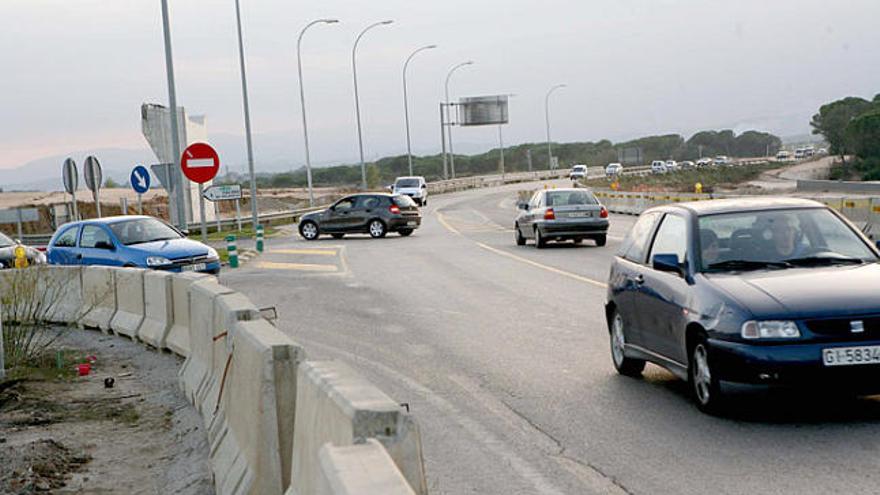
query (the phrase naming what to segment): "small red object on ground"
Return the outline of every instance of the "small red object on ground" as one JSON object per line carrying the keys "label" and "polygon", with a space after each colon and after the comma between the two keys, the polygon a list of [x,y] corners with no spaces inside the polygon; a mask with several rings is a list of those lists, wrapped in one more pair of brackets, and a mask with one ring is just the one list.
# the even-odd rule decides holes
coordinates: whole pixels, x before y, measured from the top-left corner
{"label": "small red object on ground", "polygon": [[87,376],[90,372],[91,368],[91,364],[87,363],[83,363],[85,364],[79,364],[77,368],[79,376]]}

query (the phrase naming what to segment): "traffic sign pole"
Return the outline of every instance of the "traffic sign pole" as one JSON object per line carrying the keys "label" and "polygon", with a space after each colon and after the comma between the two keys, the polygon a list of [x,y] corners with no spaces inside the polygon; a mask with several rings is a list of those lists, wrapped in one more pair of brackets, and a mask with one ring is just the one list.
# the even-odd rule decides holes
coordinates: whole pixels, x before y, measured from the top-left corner
{"label": "traffic sign pole", "polygon": [[236,199],[235,202],[236,213],[236,217],[238,232],[240,233],[242,230],[241,212],[240,207],[240,199]]}
{"label": "traffic sign pole", "polygon": [[207,230],[205,216],[206,212],[205,205],[205,200],[203,196],[204,189],[202,183],[198,183],[198,187],[201,227],[201,233],[202,243],[208,243],[207,234]]}
{"label": "traffic sign pole", "polygon": [[143,215],[142,196],[143,195],[139,193],[138,195],[137,193],[137,203],[138,213],[139,215]]}
{"label": "traffic sign pole", "polygon": [[220,210],[219,205],[216,201],[214,204],[214,210],[217,229],[218,234],[222,231],[221,225]]}

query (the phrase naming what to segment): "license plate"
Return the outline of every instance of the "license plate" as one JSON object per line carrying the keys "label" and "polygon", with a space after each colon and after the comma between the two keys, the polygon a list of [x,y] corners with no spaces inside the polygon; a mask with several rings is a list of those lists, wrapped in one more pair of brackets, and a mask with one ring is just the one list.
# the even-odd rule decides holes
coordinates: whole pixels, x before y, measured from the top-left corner
{"label": "license plate", "polygon": [[408,221],[407,224],[409,226],[415,226],[419,223],[415,221]]}
{"label": "license plate", "polygon": [[203,271],[207,268],[205,263],[197,263],[195,264],[189,265],[185,265],[181,267],[181,271]]}
{"label": "license plate", "polygon": [[590,217],[592,213],[588,212],[570,212],[568,215],[569,217],[576,218]]}
{"label": "license plate", "polygon": [[822,350],[823,358],[823,362],[825,366],[842,366],[868,364],[880,364],[880,346],[864,346],[860,347],[827,348]]}

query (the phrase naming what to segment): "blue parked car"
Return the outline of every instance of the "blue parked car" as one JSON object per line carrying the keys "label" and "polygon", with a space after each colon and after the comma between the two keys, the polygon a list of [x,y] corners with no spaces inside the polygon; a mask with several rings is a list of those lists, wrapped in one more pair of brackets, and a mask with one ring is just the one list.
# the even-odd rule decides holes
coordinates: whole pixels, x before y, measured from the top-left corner
{"label": "blue parked car", "polygon": [[623,243],[611,266],[606,312],[614,367],[623,375],[640,376],[647,360],[664,367],[688,382],[698,408],[707,413],[721,412],[730,385],[830,387],[836,391],[858,395],[880,391],[880,260],[878,248],[839,213],[817,202],[791,198],[752,198],[693,202],[652,208],[643,213]]}
{"label": "blue parked car", "polygon": [[212,248],[201,243],[187,239],[180,231],[160,220],[149,216],[118,216],[67,223],[59,228],[51,239],[47,251],[48,263],[59,265],[98,265],[160,269],[174,272],[191,271],[218,274],[220,270],[220,262],[217,252]]}

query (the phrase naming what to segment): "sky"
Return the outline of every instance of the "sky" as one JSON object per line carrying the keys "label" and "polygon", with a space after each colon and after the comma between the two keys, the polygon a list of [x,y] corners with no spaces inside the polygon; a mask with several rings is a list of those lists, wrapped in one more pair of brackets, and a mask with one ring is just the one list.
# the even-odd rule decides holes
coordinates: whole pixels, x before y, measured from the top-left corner
{"label": "sky", "polygon": [[[510,124],[504,127],[504,144],[545,141],[544,95],[553,84],[568,84],[553,95],[550,108],[554,141],[620,140],[649,134],[690,133],[706,128],[761,129],[784,135],[809,132],[808,120],[821,104],[850,94],[869,98],[880,91],[880,30],[876,29],[880,3],[875,0],[364,0],[241,0],[254,134],[288,136],[291,163],[303,162],[301,118],[296,67],[296,36],[305,24],[315,18],[339,18],[340,24],[313,26],[303,40],[303,64],[313,163],[356,160],[357,150],[351,52],[357,33],[372,22],[392,18],[395,23],[369,31],[361,41],[357,57],[366,158],[405,152],[401,69],[410,51],[430,43],[439,47],[419,54],[410,65],[409,86],[413,148],[418,153],[439,153],[438,103],[443,97],[443,81],[450,66],[470,59],[475,63],[454,73],[449,87],[453,97],[511,93]],[[168,104],[160,0],[3,0],[0,32],[0,170],[41,158],[95,148],[148,148],[140,129],[140,104],[146,102]],[[169,0],[178,101],[190,114],[206,114],[209,132],[244,136],[234,0]],[[497,127],[456,129],[455,142],[490,147],[497,144]],[[260,146],[254,151],[259,166]]]}

